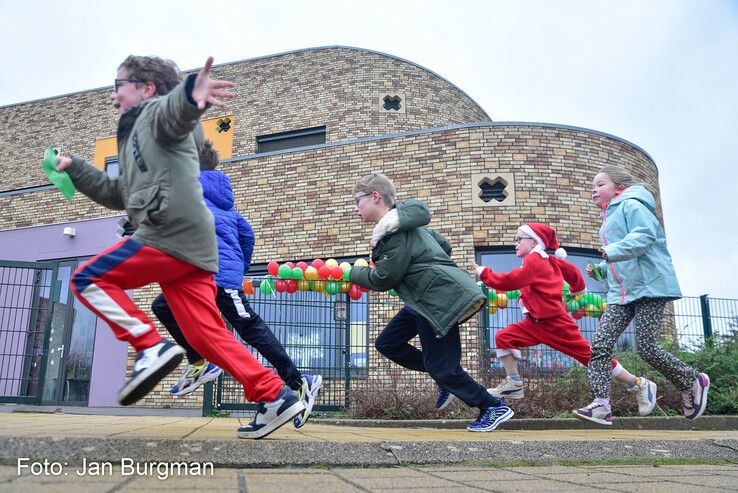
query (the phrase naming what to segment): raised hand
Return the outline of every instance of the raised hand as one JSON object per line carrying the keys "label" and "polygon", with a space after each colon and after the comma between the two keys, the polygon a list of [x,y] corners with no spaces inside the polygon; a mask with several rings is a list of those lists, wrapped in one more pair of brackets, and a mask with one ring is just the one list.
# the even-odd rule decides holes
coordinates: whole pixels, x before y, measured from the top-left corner
{"label": "raised hand", "polygon": [[233,82],[221,80],[211,79],[210,75],[213,62],[213,57],[209,57],[205,65],[198,74],[195,81],[192,92],[192,99],[196,102],[198,109],[204,109],[208,104],[222,108],[224,104],[220,99],[231,98],[235,95],[225,90],[234,86]]}

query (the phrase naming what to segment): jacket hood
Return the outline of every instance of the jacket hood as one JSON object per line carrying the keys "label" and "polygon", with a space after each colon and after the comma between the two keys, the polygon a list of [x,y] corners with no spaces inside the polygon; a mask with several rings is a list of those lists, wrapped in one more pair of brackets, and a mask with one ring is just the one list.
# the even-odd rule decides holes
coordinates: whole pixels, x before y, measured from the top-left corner
{"label": "jacket hood", "polygon": [[204,170],[200,172],[199,179],[203,189],[203,194],[205,198],[219,208],[225,210],[231,210],[234,206],[234,197],[229,177],[220,171],[216,170]]}
{"label": "jacket hood", "polygon": [[628,199],[634,199],[639,201],[653,213],[656,209],[656,202],[654,197],[643,185],[634,185],[627,188],[617,196],[612,199],[607,205],[608,208],[616,205]]}

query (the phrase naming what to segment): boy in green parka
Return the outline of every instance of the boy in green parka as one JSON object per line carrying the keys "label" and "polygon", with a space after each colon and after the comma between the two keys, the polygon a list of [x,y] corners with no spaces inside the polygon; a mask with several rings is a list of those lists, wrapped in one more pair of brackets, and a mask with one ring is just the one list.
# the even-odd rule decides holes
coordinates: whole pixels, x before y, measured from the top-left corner
{"label": "boy in green parka", "polygon": [[[413,199],[397,204],[395,187],[384,174],[373,173],[362,178],[356,183],[353,192],[357,212],[363,222],[375,224],[371,240],[371,256],[376,268],[354,266],[350,273],[350,282],[375,291],[394,289],[405,304],[379,335],[375,343],[377,350],[392,361],[408,369],[429,373],[440,387],[439,393],[450,392],[471,407],[480,408],[478,419],[467,427],[468,431],[484,432],[493,430],[513,416],[514,412],[469,376],[461,366],[461,346],[459,325],[473,316],[484,305],[484,296],[470,276],[455,265],[449,256],[451,249],[450,244],[439,234],[426,226],[430,221],[430,213],[425,203]],[[420,338],[422,351],[408,343],[416,335]]]}

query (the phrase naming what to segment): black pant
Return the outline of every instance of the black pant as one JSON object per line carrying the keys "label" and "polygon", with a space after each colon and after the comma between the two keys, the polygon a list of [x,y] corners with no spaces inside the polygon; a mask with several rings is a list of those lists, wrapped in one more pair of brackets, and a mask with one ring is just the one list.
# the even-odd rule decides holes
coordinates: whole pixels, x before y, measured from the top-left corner
{"label": "black pant", "polygon": [[[500,401],[494,397],[481,385],[471,378],[461,366],[461,346],[459,326],[455,325],[444,337],[438,339],[427,320],[411,308],[405,306],[391,320],[376,339],[375,347],[382,354],[399,365],[412,370],[429,373],[439,386],[444,388],[471,407],[485,408],[501,405]],[[422,351],[407,343],[417,335],[420,339]]]}
{"label": "black pant", "polygon": [[[216,303],[223,317],[232,325],[243,340],[259,352],[277,371],[282,380],[293,390],[300,389],[302,376],[280,342],[274,335],[262,318],[254,311],[248,302],[243,291],[218,287]],[[201,355],[195,351],[185,338],[162,293],[152,303],[152,311],[179,345],[186,350],[188,361],[192,363],[203,359]]]}

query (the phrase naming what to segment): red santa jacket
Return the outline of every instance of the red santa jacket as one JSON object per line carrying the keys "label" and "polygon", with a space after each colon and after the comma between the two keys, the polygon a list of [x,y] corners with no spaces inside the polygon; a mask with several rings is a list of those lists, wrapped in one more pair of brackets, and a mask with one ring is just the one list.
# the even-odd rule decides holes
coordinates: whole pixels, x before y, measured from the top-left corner
{"label": "red santa jacket", "polygon": [[496,273],[486,266],[479,277],[487,286],[500,291],[520,290],[521,294],[520,298],[523,311],[538,319],[549,318],[563,315],[568,316],[562,301],[563,280],[569,282],[571,294],[578,294],[586,289],[585,281],[580,271],[575,265],[538,250],[534,250],[523,259],[523,265],[506,273]]}

